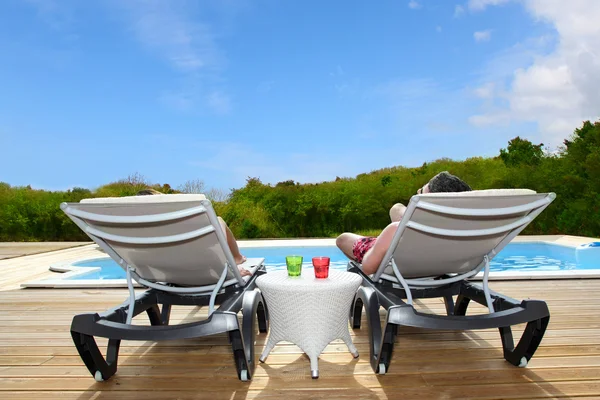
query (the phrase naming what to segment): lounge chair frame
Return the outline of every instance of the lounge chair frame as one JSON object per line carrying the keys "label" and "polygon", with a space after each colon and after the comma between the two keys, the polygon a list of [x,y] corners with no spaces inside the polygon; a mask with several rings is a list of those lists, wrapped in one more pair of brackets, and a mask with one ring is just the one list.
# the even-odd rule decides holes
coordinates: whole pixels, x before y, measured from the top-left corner
{"label": "lounge chair frame", "polygon": [[[244,381],[251,380],[255,367],[254,347],[256,327],[254,315],[258,316],[258,327],[260,332],[267,332],[268,328],[266,309],[259,291],[253,291],[255,278],[264,272],[264,268],[257,271],[244,288],[228,288],[215,299],[221,306],[205,320],[187,324],[169,325],[171,305],[207,306],[210,300],[208,295],[176,295],[151,288],[135,298],[134,306],[134,316],[146,312],[152,326],[131,325],[126,323],[130,302],[126,301],[119,306],[103,313],[88,313],[76,315],[71,323],[71,335],[78,352],[92,376],[98,381],[106,380],[116,373],[121,340],[134,340],[151,341],[189,339],[223,333],[227,333],[231,345],[238,378]],[[105,358],[102,354],[94,337],[104,337],[109,339]],[[243,318],[241,326],[237,315],[243,308]]]}
{"label": "lounge chair frame", "polygon": [[[504,247],[553,201],[555,193],[550,194],[524,205],[503,208],[471,209],[442,206],[428,202],[426,196],[413,196],[388,250],[375,274],[369,276],[363,272],[359,263],[350,260],[348,270],[362,276],[363,283],[355,298],[354,306],[350,313],[353,328],[360,329],[362,309],[365,309],[369,329],[370,351],[370,363],[375,373],[384,374],[388,371],[399,325],[419,328],[453,330],[467,330],[499,328],[505,360],[516,366],[525,367],[539,346],[549,322],[550,314],[545,302],[537,300],[518,301],[490,290],[488,286],[489,262]],[[489,252],[483,256],[480,264],[474,269],[462,274],[445,274],[432,278],[404,279],[393,258],[396,247],[408,228],[440,236],[475,238],[493,234],[505,234],[504,238]],[[523,214],[517,221],[491,229],[467,230],[440,229],[410,221],[413,213],[420,208],[449,216],[501,216]],[[413,305],[413,299],[444,298],[447,316],[418,312]],[[465,316],[471,301],[488,306],[489,314]],[[523,323],[527,325],[517,345],[514,344],[511,326]],[[484,273],[482,286],[467,281],[483,269]],[[387,311],[383,330],[381,326],[379,310],[381,306]],[[385,268],[391,264],[395,276],[384,275]],[[455,303],[452,296],[458,296]]]}
{"label": "lounge chair frame", "polygon": [[[268,331],[268,313],[260,292],[254,290],[256,278],[266,272],[262,263],[247,281],[243,279],[237,267],[209,200],[202,200],[201,205],[174,212],[139,216],[117,216],[100,214],[79,210],[76,203],[62,203],[61,208],[70,218],[127,272],[129,299],[117,307],[102,313],[88,313],[77,315],[72,320],[71,333],[74,343],[87,368],[98,382],[108,379],[117,372],[119,348],[121,340],[141,340],[146,341],[175,340],[201,337],[227,332],[232,348],[234,360],[239,379],[246,381],[251,379],[255,369],[254,345],[256,329],[254,315],[257,315],[259,332]],[[127,263],[110,244],[110,240],[122,243],[152,245],[187,241],[214,232],[227,261],[217,283],[199,287],[184,287],[146,280],[137,274],[135,266]],[[177,220],[197,214],[206,214],[211,225],[183,234],[168,236],[142,237],[116,236],[91,226],[86,221],[94,221],[106,224],[144,224]],[[171,308],[174,305],[209,306],[209,315],[207,319],[192,323],[169,325]],[[151,326],[131,325],[132,319],[143,312],[147,313]],[[97,345],[95,337],[109,338],[105,358]],[[133,281],[150,288],[138,296],[134,292]],[[235,278],[224,284],[229,271]],[[242,325],[240,325],[237,315],[243,309]],[[218,309],[214,309],[215,303],[220,305]]]}

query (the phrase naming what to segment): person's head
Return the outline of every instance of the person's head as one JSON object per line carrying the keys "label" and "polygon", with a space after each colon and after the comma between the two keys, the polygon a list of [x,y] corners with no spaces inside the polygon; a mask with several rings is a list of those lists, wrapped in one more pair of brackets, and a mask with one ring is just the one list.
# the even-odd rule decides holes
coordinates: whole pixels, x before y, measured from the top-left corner
{"label": "person's head", "polygon": [[141,190],[135,195],[139,196],[146,195],[158,195],[162,194],[162,193],[158,191],[151,188],[148,188],[146,189]]}
{"label": "person's head", "polygon": [[417,194],[431,193],[450,192],[459,192],[470,191],[472,190],[470,186],[459,178],[451,174],[446,171],[443,171],[435,176],[424,186],[417,191]]}

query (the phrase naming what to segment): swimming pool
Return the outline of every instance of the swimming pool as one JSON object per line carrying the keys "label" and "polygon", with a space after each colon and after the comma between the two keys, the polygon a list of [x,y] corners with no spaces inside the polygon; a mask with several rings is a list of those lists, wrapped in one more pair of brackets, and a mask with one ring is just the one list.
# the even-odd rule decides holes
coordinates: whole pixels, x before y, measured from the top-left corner
{"label": "swimming pool", "polygon": [[[582,270],[600,270],[600,247],[594,249],[594,256],[589,256],[590,253],[578,248],[546,243],[535,243],[510,243],[494,258],[490,264],[492,272],[504,274],[514,272],[524,273],[529,272],[539,273],[544,272]],[[331,258],[331,268],[345,271],[348,259],[336,246],[287,246],[285,247],[250,247],[242,249],[243,254],[248,257],[264,257],[267,271],[271,271],[285,269],[285,255],[299,254],[304,257],[304,267],[311,267],[311,258],[317,256],[327,256]],[[111,259],[107,257],[81,261],[70,265],[77,267],[92,267],[91,272],[85,272],[66,277],[69,280],[104,280],[125,279],[125,271]]]}

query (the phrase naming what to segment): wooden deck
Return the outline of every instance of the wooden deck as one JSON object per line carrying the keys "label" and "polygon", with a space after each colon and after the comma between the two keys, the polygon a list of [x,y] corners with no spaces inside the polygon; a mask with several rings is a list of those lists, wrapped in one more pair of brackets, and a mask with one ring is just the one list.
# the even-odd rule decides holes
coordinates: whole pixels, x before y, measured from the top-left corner
{"label": "wooden deck", "polygon": [[[252,382],[246,383],[237,380],[227,339],[224,335],[192,340],[160,343],[146,342],[123,342],[118,373],[108,382],[96,383],[81,362],[71,341],[69,327],[72,316],[77,313],[103,310],[121,303],[126,297],[126,291],[119,289],[94,290],[14,289],[0,291],[0,398],[121,399],[209,398],[213,399],[296,398],[433,398],[489,399],[494,398],[600,398],[600,314],[597,309],[600,298],[600,280],[493,282],[493,289],[516,298],[541,298],[548,301],[552,315],[549,329],[540,348],[526,370],[513,367],[503,360],[498,331],[440,332],[404,329],[398,340],[389,373],[384,376],[375,376],[368,363],[368,340],[365,328],[354,332],[354,341],[362,356],[354,360],[341,342],[331,344],[320,359],[320,379],[311,380],[308,359],[293,345],[278,345],[264,364],[259,366]],[[173,310],[174,321],[194,321],[206,315],[205,309],[180,307]],[[421,308],[443,313],[443,302],[435,300],[420,303]],[[267,335],[261,334],[256,343],[259,354]],[[145,322],[142,316],[133,321]]]}
{"label": "wooden deck", "polygon": [[0,260],[5,259],[48,252],[87,245],[91,242],[0,242]]}
{"label": "wooden deck", "polygon": [[[69,327],[74,313],[99,312],[119,304],[128,296],[124,289],[85,290],[77,289],[18,289],[21,283],[50,276],[48,265],[58,262],[100,256],[94,245],[0,261],[0,399],[26,398],[41,399],[179,399],[204,398],[208,399],[303,398],[394,399],[398,398],[443,399],[453,398],[468,399],[600,398],[600,280],[491,282],[492,289],[518,299],[535,298],[547,300],[551,311],[550,326],[540,348],[526,369],[515,368],[503,360],[498,330],[459,332],[403,329],[398,339],[389,373],[384,376],[374,375],[368,362],[368,342],[366,324],[352,335],[361,357],[354,360],[342,343],[332,343],[320,359],[320,379],[311,380],[309,362],[297,347],[283,344],[276,347],[265,364],[258,366],[255,377],[249,384],[237,380],[227,339],[224,335],[177,342],[122,342],[120,366],[116,375],[108,382],[96,383],[81,362],[71,341]],[[206,309],[177,307],[173,311],[173,321],[194,321],[206,315]],[[440,300],[418,303],[422,309],[441,313],[445,308]],[[258,335],[256,352],[260,354],[267,335]],[[141,316],[133,321],[143,324],[146,320]],[[483,306],[469,311],[485,312]]]}

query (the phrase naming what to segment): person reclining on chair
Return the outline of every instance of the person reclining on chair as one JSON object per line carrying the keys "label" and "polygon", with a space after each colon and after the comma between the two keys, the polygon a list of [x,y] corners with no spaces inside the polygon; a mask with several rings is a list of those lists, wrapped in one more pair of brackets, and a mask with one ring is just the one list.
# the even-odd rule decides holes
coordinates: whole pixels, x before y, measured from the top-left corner
{"label": "person reclining on chair", "polygon": [[[367,274],[371,274],[375,273],[384,256],[390,245],[399,224],[406,210],[406,206],[400,203],[396,203],[391,208],[389,212],[390,216],[392,222],[384,229],[378,237],[365,237],[352,233],[346,232],[337,237],[336,242],[337,247],[347,256],[362,264],[362,270]],[[449,192],[456,192],[471,191],[471,187],[459,178],[445,171],[433,177],[430,181],[417,191],[417,194]]]}
{"label": "person reclining on chair", "polygon": [[[242,255],[237,244],[237,242],[233,234],[230,229],[222,218],[218,216],[218,220],[222,230],[226,237],[228,245],[236,263],[242,276],[247,276],[252,275],[251,272],[242,267],[239,267],[239,264],[243,264],[246,260],[246,257]],[[163,193],[153,189],[149,188],[138,191],[136,195],[140,196],[145,195],[163,195]]]}

